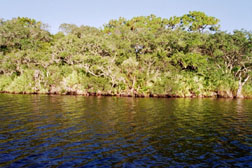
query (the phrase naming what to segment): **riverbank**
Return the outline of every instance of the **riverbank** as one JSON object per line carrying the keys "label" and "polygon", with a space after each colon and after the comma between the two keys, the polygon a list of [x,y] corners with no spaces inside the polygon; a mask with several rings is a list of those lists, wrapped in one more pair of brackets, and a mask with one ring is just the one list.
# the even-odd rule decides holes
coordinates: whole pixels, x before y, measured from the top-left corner
{"label": "riverbank", "polygon": [[[252,66],[251,62],[252,56],[252,33],[245,30],[236,30],[231,33],[218,30],[218,19],[206,15],[202,12],[193,11],[180,17],[162,18],[152,15],[144,17],[135,17],[129,20],[122,18],[112,20],[100,29],[87,26],[79,26],[68,24],[62,24],[60,31],[56,34],[52,34],[43,28],[42,23],[28,18],[15,18],[11,20],[2,21],[0,25],[0,91],[9,93],[60,94],[110,96],[145,97],[204,97],[247,98],[252,97]],[[191,25],[199,25],[192,29]]]}
{"label": "riverbank", "polygon": [[252,96],[248,96],[237,97],[232,94],[225,92],[213,92],[211,96],[209,95],[183,95],[185,96],[166,94],[129,94],[125,93],[117,94],[107,93],[97,92],[99,93],[93,92],[68,92],[64,93],[50,92],[46,93],[32,92],[13,92],[1,91],[0,93],[3,94],[32,94],[51,95],[70,95],[87,96],[98,96],[98,97],[102,96],[107,97],[105,96],[118,97],[126,97],[145,98],[219,98],[238,99],[236,98],[243,99],[252,99]]}

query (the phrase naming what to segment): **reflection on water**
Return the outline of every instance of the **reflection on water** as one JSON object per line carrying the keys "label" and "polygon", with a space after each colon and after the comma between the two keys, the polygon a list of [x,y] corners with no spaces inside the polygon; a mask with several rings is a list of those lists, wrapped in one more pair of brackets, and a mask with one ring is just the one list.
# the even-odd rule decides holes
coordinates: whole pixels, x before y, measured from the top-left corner
{"label": "reflection on water", "polygon": [[252,167],[252,100],[210,99],[152,99],[146,98],[142,99],[109,97],[56,96],[36,95],[13,95],[1,94],[0,99],[0,166],[5,167],[117,167],[156,167],[231,167]]}

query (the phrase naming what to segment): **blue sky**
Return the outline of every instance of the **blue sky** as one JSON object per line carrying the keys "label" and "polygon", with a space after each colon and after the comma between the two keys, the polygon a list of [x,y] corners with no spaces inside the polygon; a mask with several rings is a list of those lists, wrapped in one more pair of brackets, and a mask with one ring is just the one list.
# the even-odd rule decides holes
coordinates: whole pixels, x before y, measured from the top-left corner
{"label": "blue sky", "polygon": [[252,30],[252,0],[177,0],[104,0],[32,0],[0,0],[0,18],[9,19],[19,16],[33,18],[49,25],[49,30],[54,33],[58,31],[59,25],[63,23],[70,23],[78,25],[86,25],[100,27],[111,19],[118,19],[120,16],[129,19],[135,16],[146,16],[152,14],[165,18],[168,18],[172,16],[180,16],[194,10],[205,12],[208,16],[213,16],[221,20],[221,29],[224,30],[231,31],[235,29],[241,29]]}

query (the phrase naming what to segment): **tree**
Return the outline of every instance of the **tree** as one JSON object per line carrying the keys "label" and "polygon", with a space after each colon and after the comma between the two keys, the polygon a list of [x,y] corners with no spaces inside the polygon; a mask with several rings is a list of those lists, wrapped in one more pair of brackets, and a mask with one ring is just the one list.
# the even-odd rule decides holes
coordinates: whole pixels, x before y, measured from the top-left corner
{"label": "tree", "polygon": [[17,17],[19,18],[13,18],[15,19],[5,21],[1,20],[0,29],[0,52],[5,52],[3,53],[9,52],[12,50],[18,50],[29,49],[38,50],[45,47],[51,40],[52,39],[49,32],[45,29],[47,25],[45,25],[40,22],[33,19],[26,18],[22,17]]}
{"label": "tree", "polygon": [[210,55],[212,59],[216,64],[218,68],[222,69],[224,74],[232,74],[238,81],[238,87],[236,95],[236,97],[243,97],[242,94],[242,88],[251,77],[252,65],[252,35],[250,32],[244,31],[239,31],[237,30],[232,33],[234,34],[222,32],[216,33],[210,36],[209,37],[209,42],[207,47],[208,49],[208,55]]}
{"label": "tree", "polygon": [[218,26],[219,21],[218,19],[214,17],[208,16],[203,12],[195,11],[190,11],[189,14],[186,14],[181,17],[181,26],[189,31],[197,31],[202,32],[206,29],[210,30],[211,31],[217,31],[219,28],[219,24]]}
{"label": "tree", "polygon": [[237,97],[252,95],[252,59],[252,33],[243,30],[230,33],[219,31],[218,19],[207,15],[202,12],[194,11],[181,16],[176,16],[166,19],[154,15],[134,17],[130,19],[120,18],[115,20],[111,20],[100,29],[83,25],[79,26],[65,23],[60,26],[60,32],[52,36],[46,29],[46,26],[40,22],[30,18],[16,18],[9,20],[0,19],[0,91],[58,93],[94,93],[140,95],[160,94],[164,96],[211,96],[225,94],[229,97],[233,97],[235,91]]}
{"label": "tree", "polygon": [[75,35],[79,38],[84,38],[86,36],[95,36],[102,35],[102,32],[98,29],[94,27],[81,25],[79,28],[77,25],[73,24],[69,24],[63,23],[65,24],[61,24],[59,28],[60,32],[62,32],[66,35],[73,34],[71,35]]}

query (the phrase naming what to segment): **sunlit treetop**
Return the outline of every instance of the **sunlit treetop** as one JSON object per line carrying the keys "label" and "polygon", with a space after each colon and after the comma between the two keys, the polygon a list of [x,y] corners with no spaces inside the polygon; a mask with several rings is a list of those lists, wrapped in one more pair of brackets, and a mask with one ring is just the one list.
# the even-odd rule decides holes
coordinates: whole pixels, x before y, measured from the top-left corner
{"label": "sunlit treetop", "polygon": [[219,23],[219,19],[216,18],[211,16],[207,16],[204,12],[194,11],[190,11],[189,14],[186,14],[184,15],[180,18],[181,22],[181,26],[185,28],[189,31],[197,31],[202,32],[207,29],[211,31],[215,31],[219,30],[220,27],[218,23]]}
{"label": "sunlit treetop", "polygon": [[132,19],[128,20],[122,17],[121,17],[117,20],[110,20],[109,23],[104,25],[104,28],[105,32],[110,33],[116,30],[125,28],[132,31],[135,31],[143,29],[147,29],[151,31],[157,31],[167,29],[178,29],[178,28],[191,32],[202,32],[206,30],[212,31],[216,31],[220,29],[219,23],[218,25],[219,21],[217,18],[211,16],[207,16],[204,12],[193,11],[191,12],[190,10],[189,14],[186,14],[180,17],[174,16],[169,18],[169,19],[158,17],[154,15],[134,17]]}

